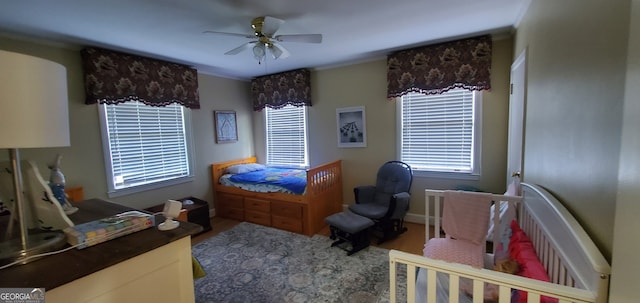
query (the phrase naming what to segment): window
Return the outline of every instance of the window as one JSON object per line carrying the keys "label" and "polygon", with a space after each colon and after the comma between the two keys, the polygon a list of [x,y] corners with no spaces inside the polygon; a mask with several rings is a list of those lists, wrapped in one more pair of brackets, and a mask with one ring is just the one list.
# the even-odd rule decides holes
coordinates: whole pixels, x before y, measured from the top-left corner
{"label": "window", "polygon": [[265,108],[266,134],[266,164],[276,166],[297,167],[301,168],[308,167],[307,150],[307,122],[306,120],[307,110],[305,106],[299,107],[288,105],[279,109]]}
{"label": "window", "polygon": [[103,144],[107,174],[108,188],[110,197],[118,196],[178,183],[189,181],[193,175],[191,162],[190,147],[189,110],[177,104],[173,104],[163,107],[152,107],[136,101],[130,101],[115,105],[101,104],[100,110]]}
{"label": "window", "polygon": [[478,175],[480,171],[480,141],[481,93],[460,89],[454,89],[442,94],[432,95],[427,95],[415,93],[404,95],[399,103],[399,149],[400,159],[408,164],[416,171],[438,172],[442,175],[454,173],[457,178],[462,173],[473,175]]}

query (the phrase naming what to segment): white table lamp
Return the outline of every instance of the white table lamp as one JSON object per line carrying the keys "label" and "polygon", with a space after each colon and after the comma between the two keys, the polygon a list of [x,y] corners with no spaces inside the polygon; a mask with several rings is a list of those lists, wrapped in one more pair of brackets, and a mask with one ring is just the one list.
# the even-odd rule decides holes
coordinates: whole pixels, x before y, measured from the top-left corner
{"label": "white table lamp", "polygon": [[[29,232],[27,222],[30,207],[25,200],[19,149],[28,148],[61,147],[70,145],[68,109],[67,78],[65,67],[60,64],[40,58],[22,54],[0,50],[0,149],[9,149],[13,177],[15,201],[11,217],[15,218],[16,212],[20,227],[20,237],[11,237],[0,244],[0,262],[15,261],[26,263],[31,260],[31,256],[58,248],[65,244],[63,232]],[[14,224],[12,219],[8,225]]]}

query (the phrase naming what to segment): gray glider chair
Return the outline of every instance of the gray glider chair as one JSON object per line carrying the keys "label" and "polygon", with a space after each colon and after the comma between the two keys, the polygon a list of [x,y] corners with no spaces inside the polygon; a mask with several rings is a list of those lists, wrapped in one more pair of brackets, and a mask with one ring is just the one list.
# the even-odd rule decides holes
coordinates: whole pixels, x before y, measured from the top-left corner
{"label": "gray glider chair", "polygon": [[361,216],[366,217],[374,221],[374,234],[379,234],[378,244],[396,237],[408,229],[404,225],[404,218],[409,208],[410,190],[413,176],[411,168],[408,164],[400,161],[388,161],[379,168],[375,185],[359,186],[354,188],[355,200],[356,203],[349,206],[350,211]]}

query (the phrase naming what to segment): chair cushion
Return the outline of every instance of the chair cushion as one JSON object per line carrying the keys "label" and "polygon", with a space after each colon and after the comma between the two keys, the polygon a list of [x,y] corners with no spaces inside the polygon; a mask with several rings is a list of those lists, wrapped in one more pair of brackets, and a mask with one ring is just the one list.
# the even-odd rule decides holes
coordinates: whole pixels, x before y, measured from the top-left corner
{"label": "chair cushion", "polygon": [[483,256],[482,245],[477,245],[471,242],[463,240],[457,240],[449,238],[431,238],[425,245],[423,252],[425,257],[451,262],[469,265],[476,268],[483,268],[484,263]]}
{"label": "chair cushion", "polygon": [[387,213],[388,209],[388,205],[372,204],[353,204],[349,206],[349,210],[356,214],[369,218],[374,219],[379,219],[383,217]]}
{"label": "chair cushion", "polygon": [[369,227],[374,225],[374,222],[371,220],[362,216],[353,213],[347,212],[340,212],[327,217],[325,220],[329,225],[336,227],[343,231],[353,234],[357,233]]}
{"label": "chair cushion", "polygon": [[380,205],[385,207],[388,208],[391,200],[392,194],[389,194],[381,192],[375,192],[374,195],[372,203],[375,204]]}
{"label": "chair cushion", "polygon": [[376,181],[376,191],[381,193],[392,194],[400,192],[409,192],[412,180],[412,174],[408,165],[396,161],[392,161],[384,164],[378,171]]}

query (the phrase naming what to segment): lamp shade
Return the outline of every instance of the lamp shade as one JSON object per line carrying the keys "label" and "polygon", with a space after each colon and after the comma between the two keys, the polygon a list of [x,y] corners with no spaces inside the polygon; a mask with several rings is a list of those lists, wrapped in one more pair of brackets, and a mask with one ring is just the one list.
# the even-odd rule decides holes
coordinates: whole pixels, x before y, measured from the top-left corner
{"label": "lamp shade", "polygon": [[60,64],[40,58],[22,54],[0,50],[0,148],[30,148],[70,146],[68,110],[68,101],[66,68]]}

